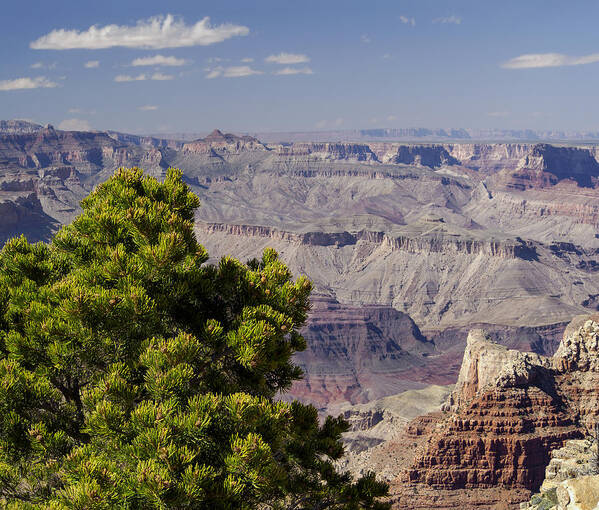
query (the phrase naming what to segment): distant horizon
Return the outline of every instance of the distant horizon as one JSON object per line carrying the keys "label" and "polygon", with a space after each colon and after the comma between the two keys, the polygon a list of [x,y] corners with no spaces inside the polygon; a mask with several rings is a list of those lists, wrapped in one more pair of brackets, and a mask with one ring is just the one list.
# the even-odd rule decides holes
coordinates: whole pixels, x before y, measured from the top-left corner
{"label": "distant horizon", "polygon": [[[157,132],[130,132],[113,129],[62,129],[48,122],[42,122],[25,119],[13,118],[15,119],[0,119],[0,123],[13,121],[24,122],[43,128],[50,125],[55,129],[65,131],[98,132],[111,132],[142,137],[149,137],[182,141],[189,141],[204,137],[215,131],[237,135],[248,135],[256,137],[274,137],[285,135],[299,137],[299,140],[279,140],[283,142],[378,142],[433,143],[555,143],[582,143],[595,144],[599,143],[599,131],[552,129],[545,130],[529,129],[478,128],[459,127],[401,126],[370,128],[325,129],[270,131],[225,129],[218,127],[212,129],[191,131]],[[377,136],[372,132],[383,131],[402,131],[432,131],[431,135],[411,136]],[[459,137],[443,136],[433,132],[447,131],[464,131],[468,136]],[[327,136],[336,136],[341,138],[324,139]],[[276,143],[275,141],[266,139],[265,143]],[[357,138],[352,140],[351,135],[361,135]],[[305,138],[310,135],[315,135],[315,139]]]}

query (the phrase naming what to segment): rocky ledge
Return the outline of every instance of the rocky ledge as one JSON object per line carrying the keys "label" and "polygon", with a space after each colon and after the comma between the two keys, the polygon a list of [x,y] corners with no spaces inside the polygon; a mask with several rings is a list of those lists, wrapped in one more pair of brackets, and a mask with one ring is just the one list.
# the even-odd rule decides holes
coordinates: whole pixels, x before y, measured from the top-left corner
{"label": "rocky ledge", "polygon": [[599,418],[599,314],[576,317],[566,329],[558,350],[552,358],[507,349],[490,341],[483,331],[475,330],[470,333],[457,385],[445,406],[445,415],[430,434],[424,452],[416,457],[412,465],[401,477],[402,482],[445,490],[493,488],[538,490],[545,477],[545,470],[551,459],[550,452],[564,445],[567,440],[581,438]]}
{"label": "rocky ledge", "polygon": [[559,510],[594,510],[599,503],[599,478],[597,466],[597,444],[588,440],[569,440],[563,447],[551,452],[551,460],[546,469],[544,481],[540,489],[540,493],[533,495],[530,501],[521,503],[520,510],[542,510],[546,509]]}

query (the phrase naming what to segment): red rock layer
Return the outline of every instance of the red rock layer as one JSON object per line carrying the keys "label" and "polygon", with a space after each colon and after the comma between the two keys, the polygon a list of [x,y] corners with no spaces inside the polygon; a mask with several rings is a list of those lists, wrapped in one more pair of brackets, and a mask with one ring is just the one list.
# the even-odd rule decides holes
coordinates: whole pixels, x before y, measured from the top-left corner
{"label": "red rock layer", "polygon": [[406,481],[425,483],[436,488],[453,489],[503,486],[527,488],[537,487],[543,480],[545,467],[549,460],[549,451],[558,447],[567,439],[580,437],[580,431],[567,411],[561,408],[558,398],[553,398],[539,388],[512,388],[508,391],[497,390],[485,393],[472,400],[468,407],[451,416],[433,433],[425,453],[414,461],[413,466],[406,472]]}
{"label": "red rock layer", "polygon": [[[414,437],[428,433],[428,441],[409,467],[395,482],[406,487],[399,492],[406,498],[410,487],[418,492],[435,495],[435,491],[502,488],[524,497],[527,490],[536,490],[542,482],[551,450],[561,447],[566,440],[581,437],[599,418],[599,315],[576,318],[566,330],[563,340],[553,358],[536,357],[514,351],[504,350],[479,332],[471,333],[456,390],[447,404],[450,411],[442,417],[431,415],[427,422],[437,424],[426,428],[427,419],[421,417],[408,426],[406,437]],[[430,508],[452,508],[447,499],[447,506],[441,500],[434,503],[431,495]],[[405,501],[399,507],[405,509]]]}

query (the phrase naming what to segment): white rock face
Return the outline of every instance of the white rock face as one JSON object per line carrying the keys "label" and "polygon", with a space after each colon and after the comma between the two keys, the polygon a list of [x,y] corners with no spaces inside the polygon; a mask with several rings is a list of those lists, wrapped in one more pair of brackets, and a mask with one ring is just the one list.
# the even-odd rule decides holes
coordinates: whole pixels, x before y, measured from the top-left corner
{"label": "white rock face", "polygon": [[580,370],[591,370],[595,371],[599,369],[599,323],[589,319],[584,324],[580,330],[574,333],[565,335],[554,356],[556,368],[559,369],[576,367]]}
{"label": "white rock face", "polygon": [[464,356],[455,389],[442,409],[449,411],[455,411],[469,401],[479,392],[490,386],[498,386],[507,387],[525,385],[529,384],[536,375],[538,367],[549,367],[550,359],[534,353],[525,353],[507,348],[492,341],[486,332],[480,329],[474,329],[469,332]]}

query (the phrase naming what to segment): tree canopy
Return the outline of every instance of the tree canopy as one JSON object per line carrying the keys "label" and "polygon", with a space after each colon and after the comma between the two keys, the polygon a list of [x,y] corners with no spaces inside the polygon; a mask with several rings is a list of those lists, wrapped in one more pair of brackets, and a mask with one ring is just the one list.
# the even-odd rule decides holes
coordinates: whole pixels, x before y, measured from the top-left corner
{"label": "tree canopy", "polygon": [[334,462],[342,456],[341,433],[348,429],[345,420],[329,417],[320,425],[315,407],[279,401],[276,397],[302,375],[291,358],[306,345],[299,331],[307,319],[311,283],[302,276],[295,280],[273,250],[267,248],[261,259],[244,264],[227,256],[215,264],[208,263],[208,254],[196,239],[192,225],[199,201],[182,179],[180,171],[170,168],[163,183],[135,169],[121,169],[82,201],[83,214],[58,232],[50,244],[31,244],[23,237],[9,240],[0,253],[0,506],[12,509],[253,509],[385,509],[388,505],[377,501],[388,489],[371,474],[357,480],[336,470]]}

